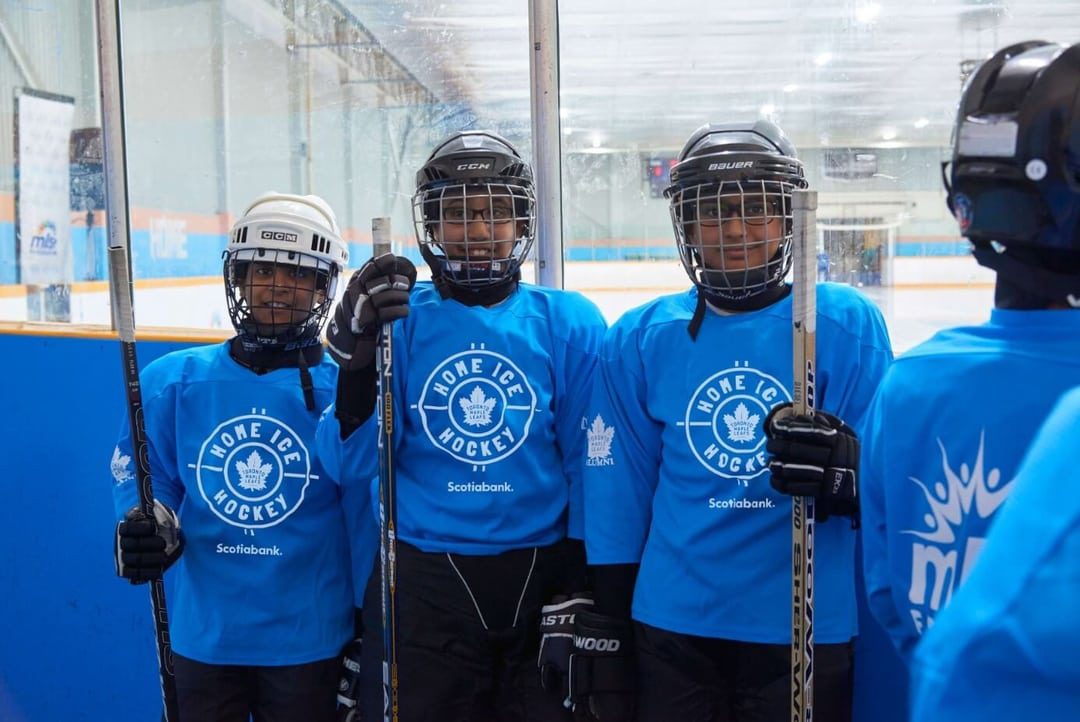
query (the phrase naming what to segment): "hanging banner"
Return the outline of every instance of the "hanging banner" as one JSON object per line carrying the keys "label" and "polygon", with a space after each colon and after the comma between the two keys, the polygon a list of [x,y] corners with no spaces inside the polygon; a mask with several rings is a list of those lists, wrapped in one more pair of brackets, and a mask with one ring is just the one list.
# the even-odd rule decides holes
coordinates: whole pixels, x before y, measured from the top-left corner
{"label": "hanging banner", "polygon": [[74,112],[74,98],[20,88],[16,94],[15,191],[16,235],[19,252],[20,280],[23,284],[44,285],[70,284],[73,279],[73,263],[70,222],[70,161],[69,148]]}

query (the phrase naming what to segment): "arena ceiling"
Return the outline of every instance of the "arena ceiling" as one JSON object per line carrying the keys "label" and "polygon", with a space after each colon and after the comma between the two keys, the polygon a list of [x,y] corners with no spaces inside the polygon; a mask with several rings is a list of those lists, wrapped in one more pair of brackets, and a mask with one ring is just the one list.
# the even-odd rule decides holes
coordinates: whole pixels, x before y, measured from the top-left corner
{"label": "arena ceiling", "polygon": [[[748,2],[689,0],[562,0],[559,4],[561,96],[564,145],[568,150],[676,146],[701,122],[768,116],[780,123],[800,146],[938,146],[947,144],[964,68],[1009,43],[1031,39],[1080,42],[1080,15],[1076,0],[755,0]],[[466,104],[483,123],[523,129],[529,121],[528,5],[521,0],[343,0],[347,9],[441,98]]]}

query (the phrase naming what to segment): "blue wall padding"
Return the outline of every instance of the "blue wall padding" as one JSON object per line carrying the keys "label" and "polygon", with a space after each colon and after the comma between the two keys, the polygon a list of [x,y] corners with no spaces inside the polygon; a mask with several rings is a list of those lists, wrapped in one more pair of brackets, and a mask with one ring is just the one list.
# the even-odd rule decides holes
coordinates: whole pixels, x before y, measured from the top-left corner
{"label": "blue wall padding", "polygon": [[[115,577],[111,548],[114,524],[110,484],[109,463],[125,405],[119,341],[0,334],[0,357],[5,358],[4,472],[0,479],[0,666],[0,719],[4,722],[50,722],[54,720],[97,722],[158,722],[160,699],[148,588],[129,585]],[[140,365],[188,344],[141,342],[137,346]]]}
{"label": "blue wall padding", "polygon": [[[112,340],[0,334],[0,358],[5,359],[4,469],[0,486],[0,722],[158,722],[160,702],[148,590],[145,586],[133,587],[115,577],[111,548],[114,526],[109,463],[125,405],[119,342]],[[892,647],[862,605],[859,610],[862,635],[857,645],[856,722],[899,722],[906,719],[906,675]],[[190,343],[138,342],[140,365]]]}

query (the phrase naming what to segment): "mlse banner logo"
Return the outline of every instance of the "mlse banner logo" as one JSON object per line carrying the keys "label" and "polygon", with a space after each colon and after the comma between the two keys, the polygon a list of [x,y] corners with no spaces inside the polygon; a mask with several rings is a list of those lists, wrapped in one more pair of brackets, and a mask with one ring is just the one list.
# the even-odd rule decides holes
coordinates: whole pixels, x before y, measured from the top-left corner
{"label": "mlse banner logo", "polygon": [[30,252],[39,255],[48,255],[55,256],[58,251],[58,240],[56,224],[52,220],[47,220],[37,226],[34,233],[31,237],[30,244]]}

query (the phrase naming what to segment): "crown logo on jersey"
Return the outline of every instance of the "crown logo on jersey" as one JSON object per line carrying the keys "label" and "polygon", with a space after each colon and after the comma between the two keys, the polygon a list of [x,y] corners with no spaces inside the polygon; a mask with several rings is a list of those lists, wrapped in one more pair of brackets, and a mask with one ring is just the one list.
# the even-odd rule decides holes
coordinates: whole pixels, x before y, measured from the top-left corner
{"label": "crown logo on jersey", "polygon": [[759,414],[751,414],[745,404],[739,403],[733,414],[723,414],[723,420],[728,430],[728,439],[734,442],[749,442],[755,439],[756,431],[760,418]]}
{"label": "crown logo on jersey", "polygon": [[246,460],[240,460],[235,463],[239,478],[238,486],[248,491],[263,491],[266,487],[266,481],[272,469],[272,465],[264,462],[258,451],[253,450],[248,456]]}
{"label": "crown logo on jersey", "polygon": [[954,471],[950,464],[945,447],[940,438],[936,441],[941,451],[944,481],[935,483],[932,491],[922,480],[911,477],[911,481],[920,487],[930,508],[930,513],[925,516],[924,520],[930,532],[911,530],[904,532],[931,542],[942,544],[953,544],[956,540],[955,528],[961,526],[973,508],[980,518],[989,518],[1005,500],[1014,480],[1002,483],[1001,470],[993,467],[984,473],[985,431],[980,437],[979,446],[973,466],[969,467],[967,463],[961,463],[958,470]]}
{"label": "crown logo on jersey", "polygon": [[486,426],[492,423],[492,412],[497,400],[493,397],[488,398],[478,384],[468,397],[459,399],[460,406],[465,415],[463,422],[471,426]]}
{"label": "crown logo on jersey", "polygon": [[601,416],[597,415],[586,432],[588,444],[587,449],[588,460],[591,465],[602,465],[604,461],[611,462],[611,447],[615,430],[613,426],[606,426]]}
{"label": "crown logo on jersey", "polygon": [[133,478],[133,474],[128,467],[131,461],[131,456],[122,454],[118,446],[115,447],[113,456],[110,463],[110,470],[117,484],[120,484]]}

